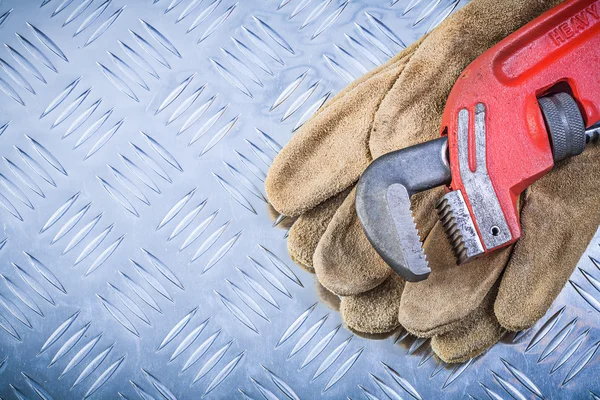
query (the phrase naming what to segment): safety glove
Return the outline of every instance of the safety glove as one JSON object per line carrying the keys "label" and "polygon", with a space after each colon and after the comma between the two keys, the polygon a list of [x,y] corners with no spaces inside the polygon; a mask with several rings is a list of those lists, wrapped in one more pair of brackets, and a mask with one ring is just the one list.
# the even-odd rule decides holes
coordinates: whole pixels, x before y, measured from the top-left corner
{"label": "safety glove", "polygon": [[461,71],[477,56],[510,33],[558,3],[554,1],[507,1],[473,0],[427,36],[407,49],[383,66],[355,82],[339,94],[306,123],[275,160],[266,180],[267,194],[274,207],[285,215],[300,216],[290,231],[288,246],[292,258],[307,269],[314,270],[323,286],[341,297],[340,309],[345,323],[352,330],[367,333],[380,333],[393,330],[401,323],[410,332],[420,336],[433,336],[432,347],[447,362],[461,361],[478,354],[499,339],[503,326],[508,329],[525,329],[543,315],[564,284],[599,221],[589,210],[598,199],[598,179],[589,163],[598,153],[593,149],[558,168],[530,189],[523,202],[522,223],[524,234],[514,251],[508,249],[457,268],[446,238],[436,220],[434,205],[441,195],[440,189],[424,193],[413,199],[415,219],[426,248],[432,272],[428,280],[417,284],[404,284],[379,257],[365,237],[354,210],[354,184],[369,163],[382,154],[437,137],[445,100]]}

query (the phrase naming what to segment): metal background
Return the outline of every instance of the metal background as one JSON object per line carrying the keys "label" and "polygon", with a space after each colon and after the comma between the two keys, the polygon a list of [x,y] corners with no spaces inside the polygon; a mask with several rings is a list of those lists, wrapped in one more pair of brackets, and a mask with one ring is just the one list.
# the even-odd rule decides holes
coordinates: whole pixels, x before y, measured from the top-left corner
{"label": "metal background", "polygon": [[599,363],[600,262],[597,237],[545,319],[527,332],[506,335],[503,343],[479,358],[457,366],[440,365],[432,356],[428,342],[399,333],[385,340],[367,341],[342,328],[339,316],[317,300],[312,277],[294,266],[287,255],[283,229],[273,227],[263,195],[263,179],[273,156],[303,122],[334,93],[411,42],[459,5],[455,0],[426,0],[404,15],[408,2],[317,0],[250,1],[218,0],[106,0],[1,0],[0,9],[0,141],[0,214],[3,230],[0,234],[0,397],[9,399],[128,398],[386,398],[487,398],[590,398],[600,394]]}

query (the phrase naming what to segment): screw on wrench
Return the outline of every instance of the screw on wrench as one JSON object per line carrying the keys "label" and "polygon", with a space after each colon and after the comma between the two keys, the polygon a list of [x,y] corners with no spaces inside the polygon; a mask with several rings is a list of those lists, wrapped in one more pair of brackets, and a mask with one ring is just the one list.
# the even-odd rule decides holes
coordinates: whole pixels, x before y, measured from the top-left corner
{"label": "screw on wrench", "polygon": [[589,24],[576,32],[570,38],[557,42],[552,36],[556,27],[583,13],[593,15],[600,6],[600,0],[568,0],[531,22],[484,53],[465,69],[450,93],[442,119],[440,139],[390,153],[375,160],[364,173],[357,186],[356,210],[365,233],[382,258],[398,273],[410,281],[424,280],[430,272],[410,210],[410,195],[442,184],[449,189],[438,206],[440,219],[448,234],[459,264],[514,243],[521,236],[517,200],[524,190],[554,167],[555,163],[581,153],[586,144],[598,140],[600,126],[591,124],[600,120],[600,60],[597,50],[600,46],[600,19],[590,17]]}

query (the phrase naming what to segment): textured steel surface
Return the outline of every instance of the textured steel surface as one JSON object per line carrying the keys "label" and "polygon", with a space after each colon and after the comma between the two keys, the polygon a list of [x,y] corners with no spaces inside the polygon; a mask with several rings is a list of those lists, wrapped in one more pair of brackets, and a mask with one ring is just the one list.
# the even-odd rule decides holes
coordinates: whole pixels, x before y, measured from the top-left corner
{"label": "textured steel surface", "polygon": [[295,268],[287,256],[283,230],[272,227],[262,192],[262,179],[273,156],[305,120],[337,90],[414,40],[454,7],[454,0],[410,1],[417,6],[403,16],[407,3],[325,0],[246,1],[223,0],[44,0],[1,0],[0,9],[0,125],[0,217],[3,229],[0,233],[0,395],[3,399],[138,398],[373,398],[488,398],[590,398],[600,394],[600,329],[600,251],[596,237],[551,311],[532,330],[507,337],[488,354],[459,366],[444,366],[431,357],[428,343],[399,333],[381,342],[362,339],[341,328],[339,316],[318,301],[311,276]]}

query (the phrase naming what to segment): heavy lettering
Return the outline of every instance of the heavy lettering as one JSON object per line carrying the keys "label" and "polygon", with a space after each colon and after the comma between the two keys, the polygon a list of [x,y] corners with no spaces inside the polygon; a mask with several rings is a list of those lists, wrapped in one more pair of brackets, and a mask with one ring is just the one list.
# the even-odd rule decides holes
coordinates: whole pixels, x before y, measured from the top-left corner
{"label": "heavy lettering", "polygon": [[556,46],[560,46],[581,32],[589,28],[590,26],[600,22],[600,15],[598,11],[598,1],[597,1],[567,20],[561,23],[555,28],[548,32],[548,35]]}
{"label": "heavy lettering", "polygon": [[597,3],[594,3],[586,8],[586,11],[591,15],[597,20],[600,19],[600,18],[597,11]]}

